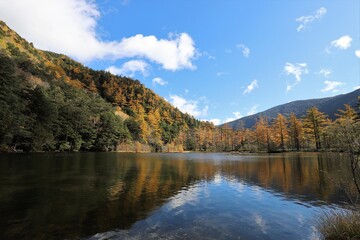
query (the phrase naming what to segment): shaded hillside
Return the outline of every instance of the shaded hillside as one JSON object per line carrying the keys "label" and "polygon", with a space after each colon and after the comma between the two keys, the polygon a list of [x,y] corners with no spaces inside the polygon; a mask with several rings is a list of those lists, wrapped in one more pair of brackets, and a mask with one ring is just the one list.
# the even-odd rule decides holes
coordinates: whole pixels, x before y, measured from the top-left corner
{"label": "shaded hillside", "polygon": [[[2,127],[0,145],[22,150],[98,150],[115,149],[115,145],[122,143],[137,143],[150,146],[154,150],[160,150],[165,144],[177,145],[179,149],[186,148],[189,134],[198,127],[209,124],[200,122],[191,116],[180,111],[138,81],[126,77],[116,76],[104,71],[96,71],[86,67],[64,55],[36,49],[33,44],[28,42],[7,26],[4,22],[0,21],[0,43],[2,86],[3,90],[0,94],[0,107],[7,110],[0,117]],[[36,127],[40,128],[43,136],[37,136]],[[34,140],[39,137],[41,139],[34,145]],[[99,135],[103,130],[103,140]],[[112,136],[113,132],[118,132],[117,136]],[[96,145],[97,140],[103,143]],[[51,145],[46,139],[51,139]],[[42,117],[48,115],[52,117]]]}
{"label": "shaded hillside", "polygon": [[316,107],[322,112],[329,116],[333,120],[335,119],[335,115],[338,111],[338,109],[342,109],[346,103],[351,106],[355,107],[358,102],[358,96],[360,96],[360,89],[356,90],[347,94],[343,94],[332,97],[316,99],[304,100],[295,101],[277,106],[256,114],[238,119],[226,124],[235,130],[243,127],[246,128],[250,128],[255,125],[260,116],[264,116],[271,120],[276,118],[278,113],[280,113],[288,118],[292,112],[299,118],[303,117],[306,113],[307,109],[312,107]]}

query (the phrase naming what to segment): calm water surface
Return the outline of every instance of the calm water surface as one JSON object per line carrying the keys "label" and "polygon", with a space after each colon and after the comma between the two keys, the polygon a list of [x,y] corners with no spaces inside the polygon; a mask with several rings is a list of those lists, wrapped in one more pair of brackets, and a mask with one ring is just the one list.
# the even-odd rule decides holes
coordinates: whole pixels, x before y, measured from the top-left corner
{"label": "calm water surface", "polygon": [[316,217],[323,209],[334,208],[341,208],[348,199],[347,193],[351,193],[352,183],[351,174],[345,159],[338,155],[306,153],[268,154],[252,155],[200,153],[166,154],[90,153],[43,153],[39,154],[0,154],[0,239],[318,239],[319,235],[315,229]]}

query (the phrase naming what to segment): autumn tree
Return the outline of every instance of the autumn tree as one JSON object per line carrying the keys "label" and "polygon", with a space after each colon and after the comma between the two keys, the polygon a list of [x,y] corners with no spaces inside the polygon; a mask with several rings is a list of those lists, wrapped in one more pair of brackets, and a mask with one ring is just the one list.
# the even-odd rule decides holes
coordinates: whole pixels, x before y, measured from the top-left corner
{"label": "autumn tree", "polygon": [[250,129],[245,128],[240,130],[240,139],[241,149],[243,150],[247,150],[251,152],[254,152],[256,149],[257,143],[255,139],[256,139],[254,131],[253,131]]}
{"label": "autumn tree", "polygon": [[233,150],[233,145],[234,133],[232,129],[229,125],[230,124],[224,124],[222,127],[222,137],[224,149],[222,150],[226,151]]}
{"label": "autumn tree", "polygon": [[287,125],[287,121],[285,117],[282,114],[278,113],[277,118],[274,120],[273,125],[273,138],[276,145],[283,151],[285,151],[285,143],[287,139],[288,135]]}
{"label": "autumn tree", "polygon": [[262,116],[261,116],[254,126],[254,131],[257,143],[259,149],[265,149],[269,152],[271,151],[270,138],[270,130],[267,118]]}
{"label": "autumn tree", "polygon": [[293,112],[290,116],[289,121],[289,139],[291,148],[296,150],[299,151],[301,147],[301,144],[303,136],[303,126],[301,120],[298,119],[294,113]]}
{"label": "autumn tree", "polygon": [[159,109],[154,109],[156,110],[151,110],[147,115],[146,119],[149,124],[149,131],[148,142],[155,147],[155,148],[160,149],[160,146],[163,144],[161,140],[161,130],[159,125],[161,118],[159,111]]}
{"label": "autumn tree", "polygon": [[[332,137],[335,141],[335,148],[339,151],[344,152],[348,154],[350,160],[350,164],[353,176],[353,179],[357,189],[357,190],[360,195],[360,122],[358,113],[352,108],[349,105],[345,104],[345,109],[340,109],[336,115],[338,117],[330,129],[330,133]],[[360,104],[357,108],[360,109]],[[360,97],[358,102],[360,103]]]}
{"label": "autumn tree", "polygon": [[325,136],[325,129],[329,122],[329,120],[325,114],[319,111],[317,107],[313,107],[309,109],[308,109],[305,116],[304,121],[305,133],[309,138],[311,140],[315,143],[315,147],[318,152],[322,147],[322,140],[321,138]]}
{"label": "autumn tree", "polygon": [[234,132],[233,137],[234,135],[233,141],[234,149],[235,151],[239,151],[243,149],[243,143],[242,145],[244,137],[243,134],[243,129],[238,129],[240,130],[234,130]]}

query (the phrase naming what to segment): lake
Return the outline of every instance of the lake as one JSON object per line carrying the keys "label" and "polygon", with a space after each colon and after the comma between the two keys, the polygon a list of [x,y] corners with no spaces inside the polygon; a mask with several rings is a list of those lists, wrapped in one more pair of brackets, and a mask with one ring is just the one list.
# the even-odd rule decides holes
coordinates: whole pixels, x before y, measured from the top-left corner
{"label": "lake", "polygon": [[31,154],[0,154],[0,239],[194,239],[318,239],[319,235],[315,228],[316,218],[324,210],[331,208],[342,208],[349,199],[348,195],[352,192],[352,177],[347,161],[341,155],[335,154],[302,153],[268,154],[184,153],[151,153],[147,154],[113,153],[35,153]]}

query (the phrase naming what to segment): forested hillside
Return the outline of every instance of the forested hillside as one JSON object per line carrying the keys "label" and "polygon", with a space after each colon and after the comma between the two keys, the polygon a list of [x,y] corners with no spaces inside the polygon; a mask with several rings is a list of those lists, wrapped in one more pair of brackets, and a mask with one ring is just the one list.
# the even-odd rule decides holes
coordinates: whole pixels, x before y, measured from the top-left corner
{"label": "forested hillside", "polygon": [[162,98],[136,80],[126,77],[116,76],[104,71],[96,71],[86,67],[64,55],[36,49],[28,42],[7,26],[4,22],[0,21],[0,110],[0,151],[55,151],[101,150],[138,151],[181,151],[185,149],[194,149],[193,142],[194,131],[199,127],[214,128],[213,124],[201,122],[175,108]]}
{"label": "forested hillside", "polygon": [[[38,50],[0,21],[0,151],[173,151],[193,150],[210,151],[255,151],[328,150],[345,151],[341,146],[345,142],[358,144],[359,128],[359,90],[331,98],[295,102],[278,106],[253,117],[251,126],[227,124],[217,127],[210,123],[197,120],[193,117],[180,111],[138,81],[126,77],[116,76],[104,71],[96,71],[86,67],[64,55]],[[316,103],[314,107],[311,103]]]}

